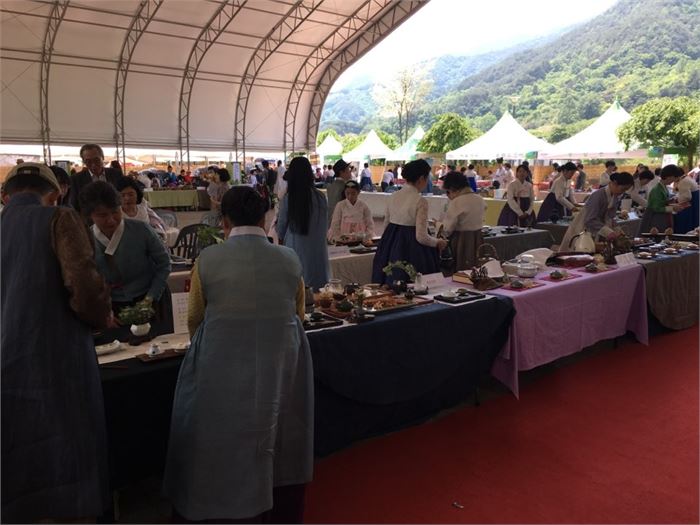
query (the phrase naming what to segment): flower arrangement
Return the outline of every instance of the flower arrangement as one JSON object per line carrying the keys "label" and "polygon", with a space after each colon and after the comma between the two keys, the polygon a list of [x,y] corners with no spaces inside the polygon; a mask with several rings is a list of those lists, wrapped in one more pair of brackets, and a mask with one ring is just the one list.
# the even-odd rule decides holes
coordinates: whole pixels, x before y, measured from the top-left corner
{"label": "flower arrangement", "polygon": [[143,300],[130,307],[125,307],[120,310],[118,317],[120,322],[125,325],[142,325],[148,323],[155,314],[155,312],[150,301]]}
{"label": "flower arrangement", "polygon": [[201,226],[197,231],[197,236],[199,244],[202,249],[209,246],[222,243],[224,241],[219,235],[221,230],[214,226]]}
{"label": "flower arrangement", "polygon": [[400,260],[402,261],[395,261],[391,262],[384,267],[383,271],[387,276],[391,276],[394,269],[402,270],[406,273],[411,281],[415,281],[417,274],[417,272],[414,266],[406,261]]}

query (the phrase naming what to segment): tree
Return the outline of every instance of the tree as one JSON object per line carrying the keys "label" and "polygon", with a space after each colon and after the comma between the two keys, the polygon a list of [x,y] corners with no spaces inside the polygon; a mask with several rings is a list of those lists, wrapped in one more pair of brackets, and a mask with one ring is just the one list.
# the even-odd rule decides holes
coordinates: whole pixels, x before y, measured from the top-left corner
{"label": "tree", "polygon": [[342,152],[345,153],[352,150],[360,144],[366,138],[367,134],[355,134],[349,133],[342,136],[341,141],[343,148]]}
{"label": "tree", "polygon": [[398,148],[399,142],[395,135],[386,132],[382,130],[375,130],[377,134],[384,144],[388,146],[389,148],[394,149]]}
{"label": "tree", "polygon": [[316,145],[319,146],[325,140],[328,135],[332,136],[339,141],[342,139],[335,129],[329,128],[330,129],[325,129],[317,134],[317,141]]}
{"label": "tree", "polygon": [[446,113],[439,116],[436,122],[432,125],[418,145],[418,150],[433,153],[441,153],[453,150],[478,137],[482,132],[470,126],[467,120],[455,113]]}
{"label": "tree", "polygon": [[653,99],[632,110],[632,118],[618,130],[618,136],[628,149],[635,140],[644,147],[659,146],[666,148],[677,147],[685,150],[689,165],[693,165],[693,159],[700,142],[700,99],[688,97],[662,98]]}
{"label": "tree", "polygon": [[401,143],[408,139],[408,134],[415,111],[424,101],[432,86],[432,82],[426,75],[424,71],[412,68],[407,68],[402,70],[385,82],[374,86],[372,95],[379,108],[380,114],[385,117],[396,116],[398,120],[398,135]]}

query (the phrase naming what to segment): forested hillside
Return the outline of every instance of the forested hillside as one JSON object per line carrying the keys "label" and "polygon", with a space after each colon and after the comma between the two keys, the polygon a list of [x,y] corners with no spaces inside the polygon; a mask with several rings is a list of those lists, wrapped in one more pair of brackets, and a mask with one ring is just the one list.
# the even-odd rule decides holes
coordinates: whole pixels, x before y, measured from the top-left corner
{"label": "forested hillside", "polygon": [[[485,55],[470,58],[475,62],[466,66],[453,56],[434,63],[447,67],[431,73],[434,84],[447,90],[442,95],[433,91],[424,100],[416,113],[416,122],[428,128],[441,113],[454,112],[466,116],[482,129],[495,121],[507,107],[514,107],[515,117],[527,128],[550,140],[557,141],[576,132],[602,113],[605,107],[617,97],[623,106],[629,110],[655,97],[700,96],[700,0],[621,0],[608,11],[542,45],[503,56]],[[352,105],[366,103],[363,110],[352,114],[354,129],[341,129],[346,113],[338,111],[338,105],[328,102],[321,129],[331,124],[339,133],[366,131],[371,125],[392,133],[394,124],[390,119],[378,119],[371,114],[371,89],[368,85],[363,92],[343,97],[339,104]],[[460,80],[454,86],[442,81],[455,78]]]}

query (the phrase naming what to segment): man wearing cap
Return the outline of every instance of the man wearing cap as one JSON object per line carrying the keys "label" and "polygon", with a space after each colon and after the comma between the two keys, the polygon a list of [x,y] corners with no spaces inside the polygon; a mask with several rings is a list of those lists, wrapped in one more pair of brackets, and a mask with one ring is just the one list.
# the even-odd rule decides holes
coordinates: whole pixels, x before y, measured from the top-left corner
{"label": "man wearing cap", "polygon": [[352,178],[351,170],[351,166],[341,158],[333,165],[333,169],[335,176],[334,181],[326,186],[326,192],[328,204],[328,224],[330,228],[335,207],[340,201],[344,199],[345,183]]}
{"label": "man wearing cap", "polygon": [[98,272],[94,260],[93,245],[84,224],[76,212],[69,208],[54,206],[61,190],[52,170],[42,164],[22,163],[8,174],[4,187],[11,199],[2,212],[1,283],[2,332],[1,336],[2,470],[2,517],[4,522],[25,523],[48,519],[60,521],[95,519],[105,511],[109,501],[105,427],[102,392],[91,328],[102,328],[111,323],[110,290]]}
{"label": "man wearing cap", "polygon": [[71,198],[71,206],[78,211],[80,210],[78,198],[81,190],[93,181],[100,180],[106,181],[115,186],[121,175],[120,173],[113,169],[104,167],[104,154],[102,148],[97,144],[84,144],[80,150],[80,156],[86,168],[72,177]]}

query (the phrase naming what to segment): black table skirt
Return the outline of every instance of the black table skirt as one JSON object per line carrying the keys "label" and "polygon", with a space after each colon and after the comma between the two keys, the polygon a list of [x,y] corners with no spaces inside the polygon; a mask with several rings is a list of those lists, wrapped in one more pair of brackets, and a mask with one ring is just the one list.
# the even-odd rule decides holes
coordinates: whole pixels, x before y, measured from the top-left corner
{"label": "black table skirt", "polygon": [[[510,298],[495,298],[460,306],[430,305],[382,316],[364,325],[308,333],[314,364],[315,390],[315,450],[317,455],[326,455],[358,440],[396,430],[427,419],[441,410],[458,404],[472,395],[481,377],[488,373],[495,357],[505,342],[514,311]],[[110,453],[111,482],[113,488],[120,488],[131,482],[163,471],[174,391],[181,358],[145,364],[133,358],[113,364],[127,369],[101,368]]]}

